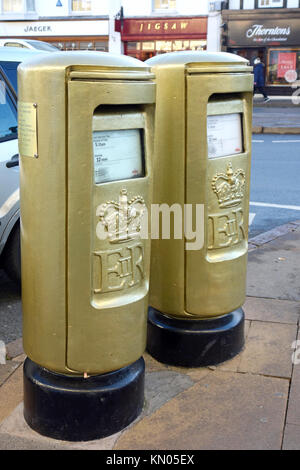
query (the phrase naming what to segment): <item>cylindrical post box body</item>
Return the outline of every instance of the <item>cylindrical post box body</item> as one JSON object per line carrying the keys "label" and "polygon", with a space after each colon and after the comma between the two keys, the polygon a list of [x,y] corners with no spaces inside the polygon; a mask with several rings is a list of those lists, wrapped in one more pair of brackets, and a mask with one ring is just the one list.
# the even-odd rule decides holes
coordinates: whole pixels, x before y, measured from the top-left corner
{"label": "cylindrical post box body", "polygon": [[[203,365],[220,362],[233,356],[243,345],[242,333],[243,315],[240,308],[245,298],[249,204],[253,76],[246,60],[235,55],[226,53],[185,52],[164,54],[146,61],[156,75],[157,91],[154,162],[154,205],[167,204],[178,229],[181,215],[182,236],[152,239],[149,328],[148,349],[156,358],[166,362],[184,365]],[[235,346],[230,346],[230,338],[225,339],[229,348],[222,347],[222,330],[226,335],[233,330],[238,338]],[[187,338],[187,353],[178,352],[186,347],[181,343]]]}
{"label": "cylindrical post box body", "polygon": [[[79,388],[82,379],[86,389],[88,381],[126,368],[139,361],[145,349],[150,255],[150,242],[140,236],[139,230],[141,217],[150,204],[152,175],[151,162],[155,92],[155,85],[148,67],[135,59],[103,53],[55,53],[19,67],[19,122],[21,167],[20,172],[21,208],[23,335],[25,352],[33,363],[53,374],[61,374]],[[97,427],[87,438],[115,432],[115,428],[102,430]],[[80,434],[55,436],[74,440],[86,438],[83,430]],[[27,374],[33,373],[32,368],[27,367]]]}

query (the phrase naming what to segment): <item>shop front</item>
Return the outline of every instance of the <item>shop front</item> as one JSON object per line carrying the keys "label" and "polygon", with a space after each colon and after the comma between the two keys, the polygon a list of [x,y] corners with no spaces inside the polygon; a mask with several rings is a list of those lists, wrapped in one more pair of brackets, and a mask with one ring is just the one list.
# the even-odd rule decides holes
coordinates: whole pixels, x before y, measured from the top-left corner
{"label": "shop front", "polygon": [[67,20],[66,18],[60,20],[56,19],[26,21],[0,21],[0,38],[34,39],[44,41],[53,44],[62,50],[89,50],[108,51],[108,38],[109,32],[108,19],[99,18],[87,19],[72,18]]}
{"label": "shop front", "polygon": [[265,82],[267,89],[267,93],[275,95],[285,94],[291,94],[291,85],[300,78],[300,11],[295,9],[281,9],[280,12],[272,10],[264,11],[263,12],[250,10],[235,13],[234,11],[223,11],[223,49],[229,52],[238,54],[250,60],[252,66],[255,58],[259,57],[265,66]]}
{"label": "shop front", "polygon": [[150,18],[132,18],[116,20],[115,26],[115,30],[121,33],[121,38],[124,44],[124,52],[125,54],[139,59],[143,61],[148,59],[158,54],[175,51],[192,50],[205,50],[207,37],[207,16],[199,17]]}

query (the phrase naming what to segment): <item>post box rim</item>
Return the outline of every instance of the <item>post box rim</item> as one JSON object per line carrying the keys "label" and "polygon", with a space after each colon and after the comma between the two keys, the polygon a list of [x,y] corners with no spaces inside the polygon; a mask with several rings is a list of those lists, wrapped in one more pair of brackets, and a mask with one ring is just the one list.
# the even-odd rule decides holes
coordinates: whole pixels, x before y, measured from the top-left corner
{"label": "post box rim", "polygon": [[152,67],[158,66],[169,65],[186,65],[197,64],[210,65],[215,64],[218,66],[222,65],[231,66],[246,66],[250,63],[248,60],[242,57],[235,54],[224,52],[217,52],[195,51],[178,51],[176,52],[171,52],[155,56],[145,61],[146,64]]}
{"label": "post box rim", "polygon": [[150,71],[150,66],[135,58],[128,56],[98,51],[70,51],[60,51],[45,55],[39,54],[35,57],[31,57],[20,64],[19,69],[23,69],[29,67],[51,67],[66,68],[74,66],[91,66],[107,68],[130,69],[136,69],[146,71]]}

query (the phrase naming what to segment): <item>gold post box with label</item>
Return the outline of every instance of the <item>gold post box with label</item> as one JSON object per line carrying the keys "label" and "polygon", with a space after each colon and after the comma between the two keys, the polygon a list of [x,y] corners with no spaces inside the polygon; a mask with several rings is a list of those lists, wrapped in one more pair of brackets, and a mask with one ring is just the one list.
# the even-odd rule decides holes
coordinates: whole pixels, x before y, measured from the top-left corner
{"label": "gold post box with label", "polygon": [[150,287],[150,305],[148,317],[148,333],[147,348],[151,355],[161,362],[182,366],[202,366],[220,363],[233,357],[244,347],[244,314],[241,307],[245,299],[249,202],[250,157],[251,149],[253,75],[246,59],[233,54],[198,52],[177,52],[157,56],[146,61],[156,76],[157,90],[155,124],[153,205],[157,209],[152,218],[152,227],[156,226],[160,215],[163,225],[175,221],[173,231],[162,226],[152,239]]}
{"label": "gold post box with label", "polygon": [[149,67],[136,59],[104,53],[51,53],[19,67],[19,130],[21,209],[23,332],[24,349],[28,357],[24,366],[24,415],[28,424],[39,433],[55,438],[73,441],[93,439],[113,434],[131,423],[141,411],[144,399],[144,361],[142,357],[146,346],[146,337],[150,260],[150,237],[141,237],[141,224],[151,202],[152,171],[151,164],[154,124],[155,84]]}

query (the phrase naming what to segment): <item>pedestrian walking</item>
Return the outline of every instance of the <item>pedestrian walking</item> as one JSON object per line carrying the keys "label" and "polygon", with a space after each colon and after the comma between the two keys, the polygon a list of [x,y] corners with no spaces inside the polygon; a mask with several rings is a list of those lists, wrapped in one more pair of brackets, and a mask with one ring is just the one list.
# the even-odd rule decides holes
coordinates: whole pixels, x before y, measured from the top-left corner
{"label": "pedestrian walking", "polygon": [[257,57],[254,61],[254,95],[256,91],[262,94],[264,98],[264,102],[266,102],[270,101],[270,99],[267,95],[265,91],[265,80],[264,65],[261,61],[259,57]]}

